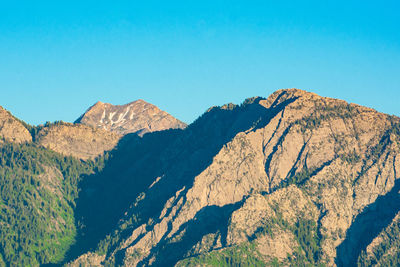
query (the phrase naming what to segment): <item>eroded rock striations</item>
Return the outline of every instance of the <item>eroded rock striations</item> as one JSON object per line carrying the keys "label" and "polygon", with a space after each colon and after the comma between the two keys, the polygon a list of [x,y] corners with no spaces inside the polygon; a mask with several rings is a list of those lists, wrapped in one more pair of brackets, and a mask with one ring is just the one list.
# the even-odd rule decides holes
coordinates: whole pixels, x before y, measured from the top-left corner
{"label": "eroded rock striations", "polygon": [[[392,229],[397,222],[399,213],[397,180],[400,176],[400,119],[365,107],[295,89],[279,90],[266,99],[260,98],[247,99],[241,106],[231,105],[212,108],[183,131],[148,134],[141,140],[128,140],[125,144],[134,160],[125,173],[114,176],[112,183],[107,184],[107,191],[118,187],[118,181],[128,181],[135,190],[121,189],[119,207],[126,207],[115,229],[90,252],[71,262],[70,266],[90,265],[159,266],[197,266],[225,264],[282,265],[324,264],[330,266],[352,266],[361,261],[379,262],[377,248],[392,238]],[[84,195],[87,207],[94,207],[99,200],[107,201],[107,194],[101,193],[106,180],[95,179],[82,190],[92,193]],[[385,248],[386,255],[400,252],[397,242],[391,249]],[[390,210],[383,210],[390,203]],[[91,215],[86,214],[88,222]]]}
{"label": "eroded rock striations", "polygon": [[128,133],[136,133],[140,135],[149,132],[159,131],[169,129],[185,128],[186,124],[178,120],[166,112],[153,105],[142,100],[138,100],[124,105],[114,105],[107,103],[98,102],[87,110],[75,123],[79,123],[115,132],[124,135]]}
{"label": "eroded rock striations", "polygon": [[[0,108],[1,159],[0,164],[1,192],[0,265],[35,265],[47,263],[65,264],[69,266],[292,266],[372,266],[400,265],[400,119],[368,108],[296,89],[278,90],[267,98],[250,98],[240,105],[229,104],[211,108],[188,127],[151,105],[141,100],[122,106],[98,103],[86,112],[75,124],[57,123],[31,129],[34,143],[25,125]],[[46,147],[65,155],[71,155],[84,161],[49,151]],[[114,148],[107,156],[91,160]]]}

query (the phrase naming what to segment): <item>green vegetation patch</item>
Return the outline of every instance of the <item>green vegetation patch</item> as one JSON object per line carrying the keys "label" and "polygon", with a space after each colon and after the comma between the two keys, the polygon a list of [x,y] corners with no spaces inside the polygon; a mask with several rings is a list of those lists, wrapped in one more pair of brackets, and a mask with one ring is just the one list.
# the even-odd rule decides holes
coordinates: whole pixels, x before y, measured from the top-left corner
{"label": "green vegetation patch", "polygon": [[0,250],[1,254],[0,261],[21,266],[36,266],[40,264],[60,262],[68,249],[74,241],[76,233],[73,210],[78,193],[78,183],[82,174],[90,174],[100,161],[96,162],[85,162],[50,151],[31,143],[19,144],[5,143],[0,146]]}
{"label": "green vegetation patch", "polygon": [[179,262],[176,266],[219,266],[223,267],[234,266],[265,266],[265,263],[257,251],[254,243],[245,243],[238,246],[235,246],[224,249],[219,250],[189,258],[183,260]]}
{"label": "green vegetation patch", "polygon": [[361,254],[358,259],[357,266],[372,266],[376,265],[383,266],[400,266],[400,238],[399,240],[400,232],[400,220],[398,220],[385,229],[381,236],[383,241],[371,251],[373,252],[369,255],[363,250]]}

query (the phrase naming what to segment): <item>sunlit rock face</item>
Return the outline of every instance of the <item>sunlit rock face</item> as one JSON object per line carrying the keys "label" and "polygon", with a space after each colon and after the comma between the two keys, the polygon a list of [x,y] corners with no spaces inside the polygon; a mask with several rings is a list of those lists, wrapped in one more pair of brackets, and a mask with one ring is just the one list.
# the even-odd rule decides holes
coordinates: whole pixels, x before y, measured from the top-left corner
{"label": "sunlit rock face", "polygon": [[84,160],[93,159],[101,155],[106,151],[112,150],[118,143],[122,135],[112,132],[80,124],[63,123],[57,125],[57,124],[46,127],[39,131],[38,135],[36,137],[36,142],[45,147],[64,155],[71,156]]}
{"label": "sunlit rock face", "polygon": [[138,100],[124,105],[114,105],[107,103],[98,102],[86,111],[75,123],[79,123],[116,132],[123,135],[130,133],[136,133],[140,135],[150,132],[159,131],[169,129],[185,128],[186,124],[178,120],[166,112],[153,105],[142,100]]}
{"label": "sunlit rock face", "polygon": [[3,139],[7,141],[18,143],[27,142],[32,141],[32,137],[28,130],[24,126],[21,122],[11,115],[12,114],[0,106],[0,143],[2,139]]}
{"label": "sunlit rock face", "polygon": [[[354,266],[357,262],[376,261],[374,251],[384,250],[388,255],[399,250],[398,242],[385,242],[393,238],[390,231],[398,221],[395,216],[400,211],[398,182],[400,166],[400,118],[380,113],[372,109],[295,89],[279,90],[267,98],[254,98],[246,100],[242,105],[228,105],[212,108],[184,130],[145,135],[142,139],[128,145],[132,166],[127,174],[115,177],[108,187],[134,201],[122,200],[118,205],[128,207],[114,232],[99,244],[99,254],[85,254],[70,265],[77,266],[85,261],[128,266],[205,266],[216,264],[234,263],[245,265],[272,265],[297,266],[301,265]],[[119,180],[131,183],[128,189],[117,187]],[[102,193],[92,199],[87,198],[88,203],[94,203],[103,198]],[[91,189],[103,186],[104,181],[98,181],[99,185],[92,184]]]}

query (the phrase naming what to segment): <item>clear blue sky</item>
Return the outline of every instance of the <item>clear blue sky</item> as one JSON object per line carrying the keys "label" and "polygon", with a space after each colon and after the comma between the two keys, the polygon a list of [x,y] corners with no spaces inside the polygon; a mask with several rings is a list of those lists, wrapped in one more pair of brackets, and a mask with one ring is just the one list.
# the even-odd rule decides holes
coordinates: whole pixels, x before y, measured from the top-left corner
{"label": "clear blue sky", "polygon": [[0,104],[18,117],[32,124],[57,120],[72,121],[98,100],[115,104],[123,104],[141,98],[158,106],[185,122],[191,122],[209,107],[230,102],[239,103],[251,96],[267,96],[277,89],[294,87],[372,107],[386,113],[400,115],[400,1],[392,1],[233,1],[150,1],[22,1],[0,0]]}

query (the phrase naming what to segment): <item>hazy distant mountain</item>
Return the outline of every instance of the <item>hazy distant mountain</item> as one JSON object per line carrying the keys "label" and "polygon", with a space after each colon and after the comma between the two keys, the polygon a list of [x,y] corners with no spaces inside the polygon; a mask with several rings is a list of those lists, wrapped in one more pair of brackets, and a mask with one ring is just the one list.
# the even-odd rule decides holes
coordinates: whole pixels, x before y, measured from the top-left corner
{"label": "hazy distant mountain", "polygon": [[[136,102],[114,109],[99,102],[80,118],[79,123],[87,116],[95,127],[78,124],[55,123],[29,129],[34,141],[16,143],[8,136],[0,144],[0,265],[35,266],[46,263],[56,263],[71,266],[325,266],[399,266],[400,259],[400,118],[380,113],[372,109],[295,89],[278,90],[267,98],[258,97],[246,99],[242,105],[229,104],[211,108],[186,128],[178,122],[176,129],[156,131],[153,122],[143,123],[159,111],[148,112],[145,104],[139,100],[142,109],[131,113]],[[138,133],[149,132],[143,136],[114,134],[108,130],[125,132],[129,129]],[[134,131],[135,116],[143,122]]]}
{"label": "hazy distant mountain", "polygon": [[186,124],[178,120],[166,112],[153,105],[142,100],[138,100],[124,105],[114,105],[107,103],[98,102],[87,110],[82,116],[74,122],[88,125],[119,133],[119,134],[136,133],[140,135],[149,132],[159,131],[169,129],[185,128]]}

